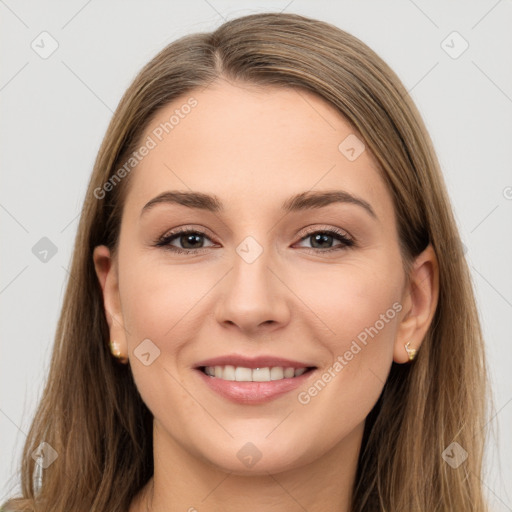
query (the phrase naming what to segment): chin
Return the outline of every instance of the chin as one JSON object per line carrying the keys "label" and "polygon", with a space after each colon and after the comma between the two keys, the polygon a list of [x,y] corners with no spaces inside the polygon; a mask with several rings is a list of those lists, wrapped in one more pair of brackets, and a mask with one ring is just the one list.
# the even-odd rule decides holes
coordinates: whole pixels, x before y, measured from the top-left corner
{"label": "chin", "polygon": [[[308,454],[300,452],[301,447],[304,448],[304,444],[300,443],[296,446],[277,446],[267,440],[264,447],[250,441],[238,442],[231,440],[230,446],[220,445],[222,450],[217,453],[210,446],[206,451],[204,456],[208,461],[208,463],[223,471],[238,475],[245,476],[268,475],[268,473],[278,473],[296,468],[310,462],[307,460]],[[313,459],[312,454],[309,454],[309,458]]]}

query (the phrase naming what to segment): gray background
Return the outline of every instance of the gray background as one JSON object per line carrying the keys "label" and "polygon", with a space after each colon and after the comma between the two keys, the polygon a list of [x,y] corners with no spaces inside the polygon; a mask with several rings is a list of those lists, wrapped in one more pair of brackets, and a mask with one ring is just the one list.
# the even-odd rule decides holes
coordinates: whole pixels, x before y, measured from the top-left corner
{"label": "gray background", "polygon": [[[254,12],[283,10],[323,19],[359,37],[384,58],[399,75],[420,109],[437,149],[470,266],[485,334],[495,400],[495,415],[486,427],[491,433],[483,483],[494,511],[512,511],[512,344],[511,333],[512,300],[511,241],[512,209],[512,30],[512,2],[508,0],[456,1],[448,2],[426,0],[307,2],[299,0],[275,2],[199,0],[185,2],[72,0],[65,3],[0,0],[0,44],[1,158],[0,218],[2,233],[0,277],[1,350],[0,369],[0,500],[16,491],[19,458],[49,364],[52,345],[66,282],[78,216],[97,150],[117,102],[139,69],[164,46],[186,33],[212,30],[225,20]],[[45,236],[55,245],[57,252],[42,262],[31,249]],[[49,37],[39,35],[46,30],[59,46],[49,58],[42,58],[30,45],[51,49]],[[457,31],[470,46],[455,59],[465,43],[451,32]]]}

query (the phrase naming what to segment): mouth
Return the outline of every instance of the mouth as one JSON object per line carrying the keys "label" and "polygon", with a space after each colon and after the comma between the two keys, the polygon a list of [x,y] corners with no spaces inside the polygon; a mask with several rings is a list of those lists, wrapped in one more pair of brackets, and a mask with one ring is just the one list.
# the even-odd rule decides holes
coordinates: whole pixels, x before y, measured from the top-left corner
{"label": "mouth", "polygon": [[310,367],[300,366],[296,367],[284,366],[256,367],[252,368],[232,365],[198,366],[194,370],[206,387],[222,398],[234,403],[245,405],[253,405],[264,404],[280,397],[289,396],[290,392],[302,386],[307,386],[316,373],[317,367]]}
{"label": "mouth", "polygon": [[292,379],[297,378],[316,369],[316,367],[308,367],[272,366],[252,368],[240,366],[228,365],[217,365],[213,366],[201,366],[196,368],[207,376],[213,378],[227,381],[246,382],[265,382],[280,381],[286,379]]}

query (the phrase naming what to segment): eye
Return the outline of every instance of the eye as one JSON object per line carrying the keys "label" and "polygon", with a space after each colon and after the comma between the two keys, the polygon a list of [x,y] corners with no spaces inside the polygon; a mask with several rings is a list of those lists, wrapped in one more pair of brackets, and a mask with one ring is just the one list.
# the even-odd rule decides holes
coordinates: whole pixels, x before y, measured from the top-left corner
{"label": "eye", "polygon": [[[321,252],[326,252],[346,249],[353,246],[355,243],[347,234],[335,228],[331,228],[326,230],[320,230],[312,231],[302,238],[300,242],[311,240],[312,247],[306,247],[306,248]],[[342,242],[332,247],[333,242],[337,240]]]}
{"label": "eye", "polygon": [[[161,247],[175,253],[190,254],[194,254],[210,247],[215,247],[215,242],[205,246],[203,241],[207,240],[212,241],[204,231],[182,227],[167,233],[155,242],[155,246]],[[311,247],[302,247],[311,251],[323,253],[333,251],[339,251],[354,246],[356,242],[344,232],[335,228],[311,231],[301,238],[299,243],[310,240],[312,245]],[[332,244],[336,241],[341,242],[333,246]],[[179,246],[174,245],[179,243]]]}
{"label": "eye", "polygon": [[[201,231],[184,228],[179,228],[166,234],[157,241],[155,245],[177,253],[195,253],[205,248],[216,245],[214,244],[207,246],[203,246],[203,239],[207,239],[210,240],[206,233]],[[176,242],[182,246],[177,248],[173,243]]]}

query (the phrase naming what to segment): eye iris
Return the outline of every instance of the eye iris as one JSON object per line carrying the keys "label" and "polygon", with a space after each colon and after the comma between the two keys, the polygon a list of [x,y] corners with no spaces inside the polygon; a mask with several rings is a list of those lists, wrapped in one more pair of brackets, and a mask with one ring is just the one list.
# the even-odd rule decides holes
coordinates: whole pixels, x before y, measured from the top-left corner
{"label": "eye iris", "polygon": [[[314,246],[316,242],[331,244],[333,240],[333,236],[328,234],[323,234],[319,233],[315,235],[312,235],[312,239],[314,240],[313,246]],[[323,246],[319,248],[326,248]]]}
{"label": "eye iris", "polygon": [[[184,248],[197,248],[197,246],[194,246],[194,242],[201,242],[201,235],[197,234],[186,234],[180,236],[180,242]],[[191,242],[193,246],[188,246],[189,242]],[[201,244],[198,245],[201,246]]]}

